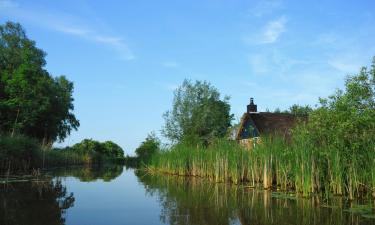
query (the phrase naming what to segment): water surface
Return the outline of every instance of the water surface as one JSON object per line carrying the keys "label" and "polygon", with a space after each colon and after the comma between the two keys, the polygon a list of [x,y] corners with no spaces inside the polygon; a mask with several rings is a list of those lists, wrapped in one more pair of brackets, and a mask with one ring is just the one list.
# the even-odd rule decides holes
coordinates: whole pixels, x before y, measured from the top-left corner
{"label": "water surface", "polygon": [[318,198],[310,199],[297,198],[293,195],[260,190],[255,190],[245,186],[237,186],[225,184],[214,184],[203,179],[180,177],[151,175],[117,166],[101,168],[78,168],[62,169],[46,172],[47,177],[35,179],[25,179],[18,181],[0,185],[0,225],[52,225],[56,224],[79,225],[95,225],[104,224],[108,225],[131,224],[187,224],[197,225],[204,224],[293,224],[304,225],[375,224],[374,211],[362,205],[367,201],[350,203],[338,197],[327,202]]}

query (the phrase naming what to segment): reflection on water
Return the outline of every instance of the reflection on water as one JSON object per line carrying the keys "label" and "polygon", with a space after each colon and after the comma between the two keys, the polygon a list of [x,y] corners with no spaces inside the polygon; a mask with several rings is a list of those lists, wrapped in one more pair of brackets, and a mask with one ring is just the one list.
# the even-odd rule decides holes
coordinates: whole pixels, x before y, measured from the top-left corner
{"label": "reflection on water", "polygon": [[122,166],[109,166],[94,168],[73,168],[48,171],[39,180],[22,180],[5,184],[0,184],[0,225],[66,225],[135,224],[205,225],[214,224],[227,225],[232,224],[245,225],[256,224],[260,225],[264,224],[327,225],[351,224],[360,225],[368,225],[375,224],[375,218],[365,218],[359,212],[366,212],[368,217],[374,216],[373,209],[363,208],[355,208],[356,213],[351,213],[344,210],[355,205],[363,204],[367,202],[346,203],[343,199],[337,198],[327,203],[317,199],[303,199],[281,193],[277,193],[224,184],[217,184],[201,179],[171,176],[151,175],[131,170],[123,170]]}
{"label": "reflection on water", "polygon": [[64,187],[59,179],[50,180],[27,182],[21,182],[7,185],[0,188],[0,224],[5,225],[23,225],[27,224],[34,225],[44,224],[57,225],[65,224],[63,216],[67,209],[73,206],[75,200],[72,193],[68,193],[66,187]]}
{"label": "reflection on water", "polygon": [[159,199],[161,207],[160,219],[163,223],[172,225],[227,224],[240,224],[244,225],[255,224],[283,224],[310,225],[369,224],[375,224],[374,219],[365,218],[358,214],[353,214],[343,211],[344,207],[348,207],[342,199],[331,200],[330,204],[324,204],[317,199],[306,199],[291,197],[282,193],[278,195],[269,191],[264,191],[249,189],[245,187],[241,187],[222,184],[214,184],[201,179],[188,178],[184,177],[156,176],[151,176],[137,171],[138,178],[145,186],[146,192],[152,196],[157,195]]}
{"label": "reflection on water", "polygon": [[123,170],[123,166],[119,165],[114,165],[108,164],[108,165],[92,167],[76,167],[60,168],[55,170],[51,170],[47,172],[47,173],[52,175],[56,177],[66,177],[71,176],[79,179],[80,181],[85,182],[93,182],[98,180],[98,179],[102,180],[106,182],[110,182],[111,181],[122,174]]}
{"label": "reflection on water", "polygon": [[25,180],[25,178],[17,179],[13,179],[14,182],[0,185],[0,224],[3,225],[60,225],[65,224],[64,215],[67,209],[74,206],[75,199],[73,193],[68,193],[67,188],[62,183],[62,177],[67,177],[71,176],[77,178],[83,182],[91,182],[100,179],[106,182],[109,182],[123,173],[123,167],[118,165],[110,165],[102,167],[89,167],[63,168],[47,171],[42,177],[35,179]]}

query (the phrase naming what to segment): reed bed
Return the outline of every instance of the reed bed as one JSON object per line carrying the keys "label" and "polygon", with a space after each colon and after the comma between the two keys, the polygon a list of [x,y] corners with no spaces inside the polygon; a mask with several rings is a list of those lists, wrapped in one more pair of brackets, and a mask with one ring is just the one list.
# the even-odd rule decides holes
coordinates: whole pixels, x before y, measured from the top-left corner
{"label": "reed bed", "polygon": [[367,197],[375,194],[375,155],[371,145],[356,156],[345,155],[341,149],[317,147],[302,137],[298,136],[291,142],[279,137],[261,137],[261,144],[256,145],[251,151],[242,147],[234,141],[218,140],[207,148],[201,147],[192,147],[188,145],[180,144],[154,155],[150,164],[146,166],[147,171],[186,176],[193,176],[204,177],[215,182],[247,183],[251,186],[260,186],[266,189],[272,188],[284,191],[293,191],[305,197],[317,194],[332,195],[344,195],[351,199],[358,197]]}

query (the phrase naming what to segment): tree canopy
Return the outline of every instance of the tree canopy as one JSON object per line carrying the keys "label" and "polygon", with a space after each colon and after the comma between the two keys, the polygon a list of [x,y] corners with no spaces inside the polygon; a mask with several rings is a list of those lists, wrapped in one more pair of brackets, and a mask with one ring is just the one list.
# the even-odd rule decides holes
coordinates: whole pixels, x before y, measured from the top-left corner
{"label": "tree canopy", "polygon": [[146,138],[135,151],[137,158],[139,162],[148,163],[152,156],[154,154],[159,150],[160,146],[160,141],[153,132],[146,137]]}
{"label": "tree canopy", "polygon": [[188,80],[185,80],[180,87],[175,90],[172,109],[164,114],[165,124],[162,133],[165,136],[174,142],[186,141],[194,143],[200,143],[207,144],[212,139],[218,137],[223,137],[226,135],[228,127],[230,127],[233,116],[230,112],[229,97],[225,97],[221,101],[219,91],[209,83],[205,81],[198,81],[192,82]]}
{"label": "tree canopy", "polygon": [[20,24],[16,23],[8,22],[0,27],[0,133],[7,134],[19,133],[36,138],[45,144],[51,144],[57,140],[61,141],[65,139],[73,129],[76,130],[79,126],[79,122],[73,113],[74,108],[72,95],[73,91],[73,83],[64,76],[54,77],[44,68],[46,64],[45,58],[46,54],[44,51],[36,47],[36,43],[28,38],[25,31]]}
{"label": "tree canopy", "polygon": [[62,150],[71,151],[83,155],[89,155],[95,158],[96,157],[105,157],[109,159],[122,159],[124,156],[124,152],[122,148],[114,142],[110,141],[101,142],[90,139],[85,139],[78,143],[73,145]]}

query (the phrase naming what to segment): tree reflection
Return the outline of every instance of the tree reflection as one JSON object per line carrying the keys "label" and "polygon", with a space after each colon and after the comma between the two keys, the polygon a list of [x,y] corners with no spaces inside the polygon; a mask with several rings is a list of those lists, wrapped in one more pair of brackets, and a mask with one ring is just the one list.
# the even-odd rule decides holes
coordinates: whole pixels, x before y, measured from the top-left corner
{"label": "tree reflection", "polygon": [[54,225],[60,225],[65,224],[64,215],[67,209],[73,206],[74,202],[74,198],[73,193],[68,193],[66,188],[58,179],[53,180],[49,179],[50,180],[38,181],[32,181],[8,184],[0,186],[0,224],[5,225],[23,225],[27,224],[32,225],[39,225],[43,224]]}
{"label": "tree reflection", "polygon": [[322,204],[319,198],[305,199],[292,196],[281,193],[273,193],[269,191],[256,190],[234,185],[222,184],[214,184],[203,179],[171,176],[149,175],[139,171],[135,173],[144,185],[147,193],[152,196],[158,196],[162,210],[161,208],[160,220],[164,223],[174,225],[239,224],[245,225],[256,224],[281,224],[310,225],[375,224],[375,220],[363,218],[359,215],[349,213],[344,211],[345,205],[343,199],[338,198],[330,200],[329,203]]}
{"label": "tree reflection", "polygon": [[91,182],[96,181],[100,179],[106,182],[110,182],[111,181],[123,173],[123,165],[109,164],[106,165],[99,166],[85,167],[74,167],[60,168],[53,171],[52,170],[52,175],[62,177],[72,176],[79,179],[80,181],[85,182]]}
{"label": "tree reflection", "polygon": [[44,172],[42,178],[39,180],[32,179],[28,181],[20,179],[20,182],[14,181],[0,186],[0,225],[60,225],[65,224],[64,214],[68,208],[73,207],[75,198],[72,193],[68,193],[66,188],[61,182],[61,178],[70,176],[75,177],[84,182],[91,182],[99,179],[108,182],[119,176],[123,171],[123,166],[117,165],[108,165],[99,167],[79,167],[61,168]]}

